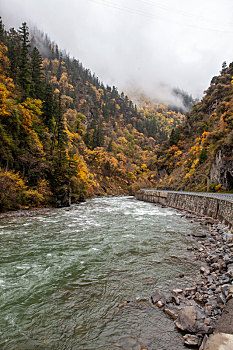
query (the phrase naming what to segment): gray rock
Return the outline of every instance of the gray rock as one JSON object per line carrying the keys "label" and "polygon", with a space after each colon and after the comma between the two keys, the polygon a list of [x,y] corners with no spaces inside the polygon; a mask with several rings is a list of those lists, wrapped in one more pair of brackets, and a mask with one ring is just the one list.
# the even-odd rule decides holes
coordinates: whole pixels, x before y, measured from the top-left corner
{"label": "gray rock", "polygon": [[203,265],[200,269],[200,272],[207,276],[208,274],[209,276],[210,272],[209,268],[205,268]]}
{"label": "gray rock", "polygon": [[184,295],[187,296],[188,296],[195,293],[197,289],[197,287],[195,286],[191,288],[186,288],[184,291]]}
{"label": "gray rock", "polygon": [[171,291],[173,293],[171,294],[177,295],[182,293],[184,291],[181,289],[175,289]]}
{"label": "gray rock", "polygon": [[197,292],[196,293],[194,297],[194,301],[195,300],[199,302],[202,302],[203,300],[203,295],[202,297],[201,293]]}
{"label": "gray rock", "polygon": [[228,269],[226,275],[230,277],[231,278],[233,278],[233,269]]}
{"label": "gray rock", "polygon": [[205,348],[206,343],[208,339],[208,337],[206,334],[203,339],[200,347],[199,350],[204,350]]}
{"label": "gray rock", "polygon": [[172,302],[177,305],[180,305],[180,299],[176,296],[173,295],[172,298]]}
{"label": "gray rock", "polygon": [[201,338],[195,335],[186,334],[183,338],[184,339],[184,343],[185,345],[194,346],[199,346],[201,342]]}
{"label": "gray rock", "polygon": [[197,312],[194,306],[186,306],[184,309],[180,310],[179,314],[178,312],[178,317],[176,321],[175,322],[176,327],[182,330],[182,331],[195,332],[196,330],[196,324]]}
{"label": "gray rock", "polygon": [[159,290],[158,290],[154,292],[151,297],[151,300],[154,305],[158,303],[158,301],[161,301],[163,304],[164,305],[166,301],[166,299],[163,293]]}
{"label": "gray rock", "polygon": [[159,300],[155,305],[159,307],[160,308],[161,308],[166,304],[161,300]]}
{"label": "gray rock", "polygon": [[226,300],[225,295],[224,297],[223,293],[219,293],[221,294],[218,294],[217,298],[217,302],[220,304],[225,304]]}
{"label": "gray rock", "polygon": [[233,286],[232,284],[229,288],[228,295],[226,299],[226,301],[230,300],[233,296]]}
{"label": "gray rock", "polygon": [[231,284],[225,284],[221,286],[221,290],[224,295],[227,296],[229,291],[230,285]]}
{"label": "gray rock", "polygon": [[200,232],[196,232],[192,233],[193,238],[194,237],[201,238],[206,238],[207,234],[206,236],[206,233]]}
{"label": "gray rock", "polygon": [[172,318],[175,319],[177,319],[179,310],[175,309],[176,308],[165,307],[164,310],[164,312]]}

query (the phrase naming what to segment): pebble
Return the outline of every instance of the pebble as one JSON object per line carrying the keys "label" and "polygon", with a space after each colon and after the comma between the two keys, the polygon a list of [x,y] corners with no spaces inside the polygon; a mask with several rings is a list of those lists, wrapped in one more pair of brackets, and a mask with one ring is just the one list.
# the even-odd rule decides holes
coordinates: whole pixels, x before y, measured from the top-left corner
{"label": "pebble", "polygon": [[[191,251],[195,259],[203,262],[200,269],[200,274],[198,279],[192,287],[183,289],[176,288],[170,291],[171,293],[165,297],[161,291],[156,291],[151,298],[152,303],[163,309],[166,314],[175,320],[175,326],[188,334],[183,337],[185,345],[192,346],[200,346],[200,350],[203,349],[209,334],[213,332],[217,321],[221,314],[227,301],[233,297],[233,235],[229,233],[227,228],[219,224],[216,220],[208,218],[199,218],[194,216],[186,215],[186,218],[198,221],[202,224],[207,226],[209,230],[209,234],[199,232],[192,234],[193,238],[202,238],[205,240],[197,241],[197,246],[187,247],[187,251]],[[184,277],[184,274],[180,274],[179,277]]]}
{"label": "pebble", "polygon": [[201,338],[195,335],[188,334],[183,337],[184,340],[184,344],[191,346],[199,346],[201,342]]}

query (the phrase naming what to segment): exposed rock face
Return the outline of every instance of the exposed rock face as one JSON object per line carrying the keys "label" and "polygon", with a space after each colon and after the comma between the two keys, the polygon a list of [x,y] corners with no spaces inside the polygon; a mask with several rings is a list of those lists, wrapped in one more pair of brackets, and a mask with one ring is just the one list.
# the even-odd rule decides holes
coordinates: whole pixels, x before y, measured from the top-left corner
{"label": "exposed rock face", "polygon": [[210,182],[218,184],[222,184],[223,188],[227,190],[232,190],[233,188],[233,160],[229,160],[228,157],[227,157],[223,155],[221,150],[219,150],[216,155],[210,171]]}
{"label": "exposed rock face", "polygon": [[56,192],[56,206],[59,207],[69,207],[71,204],[71,198],[70,189],[68,185],[62,185],[64,186],[60,186]]}

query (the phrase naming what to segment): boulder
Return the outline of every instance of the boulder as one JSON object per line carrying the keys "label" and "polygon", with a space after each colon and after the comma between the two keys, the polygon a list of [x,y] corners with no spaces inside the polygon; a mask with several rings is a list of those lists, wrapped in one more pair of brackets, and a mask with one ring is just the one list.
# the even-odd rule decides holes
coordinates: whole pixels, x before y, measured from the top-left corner
{"label": "boulder", "polygon": [[181,310],[180,311],[178,314],[178,317],[176,321],[175,322],[176,327],[182,330],[182,331],[195,332],[196,330],[196,324],[197,312],[194,306],[187,306]]}
{"label": "boulder", "polygon": [[203,334],[204,333],[208,333],[210,327],[205,324],[204,323],[205,315],[201,313],[201,311],[196,307],[192,305],[193,306],[187,306],[183,308],[183,309],[179,311],[177,319],[174,323],[175,323],[176,327],[183,331],[191,333],[199,333]]}

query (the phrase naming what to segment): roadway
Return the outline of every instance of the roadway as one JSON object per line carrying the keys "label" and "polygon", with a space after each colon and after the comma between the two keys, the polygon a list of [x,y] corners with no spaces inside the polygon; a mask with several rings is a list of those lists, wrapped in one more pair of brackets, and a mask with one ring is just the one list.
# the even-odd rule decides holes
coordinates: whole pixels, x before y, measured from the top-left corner
{"label": "roadway", "polygon": [[170,193],[185,194],[201,196],[213,198],[217,198],[230,201],[233,202],[233,194],[227,193],[218,193],[200,192],[195,192],[177,191],[164,190],[146,189],[140,189],[143,191],[152,191],[161,192]]}

